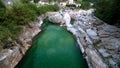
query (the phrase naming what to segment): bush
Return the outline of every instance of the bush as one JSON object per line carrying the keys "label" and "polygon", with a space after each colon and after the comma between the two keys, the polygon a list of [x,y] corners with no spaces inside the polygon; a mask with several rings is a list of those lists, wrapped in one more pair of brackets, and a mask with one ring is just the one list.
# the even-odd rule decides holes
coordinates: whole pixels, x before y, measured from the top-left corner
{"label": "bush", "polygon": [[68,4],[65,6],[70,7],[76,7],[76,5],[74,4]]}
{"label": "bush", "polygon": [[83,1],[81,4],[80,8],[85,9],[90,9],[91,7],[89,2],[87,1]]}
{"label": "bush", "polygon": [[77,0],[75,1],[81,4],[81,6],[79,8],[87,10],[85,9],[89,9],[93,7],[89,4],[95,2],[95,0]]}
{"label": "bush", "polygon": [[19,7],[14,7],[16,6],[13,7],[14,9],[12,13],[11,14],[11,18],[12,16],[13,20],[16,20],[17,24],[21,24],[20,25],[22,24],[23,25],[29,22],[30,21],[34,21],[37,16],[36,12],[33,10],[31,10],[27,4],[24,4]]}
{"label": "bush", "polygon": [[[19,5],[15,4],[11,5],[13,6],[4,6],[0,0],[0,42],[3,42],[1,43],[0,44],[1,46],[4,42],[5,40],[5,43],[9,42],[9,38],[11,38],[13,40],[17,39],[17,37],[19,33],[19,32],[22,28],[22,26],[30,22],[30,21],[34,21],[38,15],[40,15],[47,12],[48,11],[55,11],[59,10],[59,7],[56,5],[39,5],[39,7],[36,6],[36,4],[32,4],[28,3],[29,1],[30,0],[26,0],[22,3],[17,4]],[[17,3],[17,1],[13,2],[16,3]]]}
{"label": "bush", "polygon": [[47,12],[48,11],[55,11],[59,10],[59,7],[56,5],[43,5],[39,7],[39,11],[40,9],[39,13],[42,14]]}
{"label": "bush", "polygon": [[94,7],[96,8],[95,15],[96,16],[106,22],[110,24],[120,23],[120,12],[119,14],[120,10],[120,3],[119,5],[120,1],[120,0],[97,0],[97,2],[96,2]]}

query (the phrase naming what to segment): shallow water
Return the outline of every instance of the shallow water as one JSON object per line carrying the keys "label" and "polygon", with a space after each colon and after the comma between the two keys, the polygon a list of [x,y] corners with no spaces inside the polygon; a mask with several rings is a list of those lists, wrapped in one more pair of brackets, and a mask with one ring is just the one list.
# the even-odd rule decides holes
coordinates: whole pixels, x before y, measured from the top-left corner
{"label": "shallow water", "polygon": [[88,68],[85,59],[83,59],[82,54],[80,51],[79,47],[76,42],[73,36],[73,35],[63,28],[58,26],[54,24],[50,24],[50,22],[46,20],[44,20],[43,29],[43,31],[38,34],[33,40],[33,43],[29,50],[28,50],[23,58],[16,67],[17,68]]}

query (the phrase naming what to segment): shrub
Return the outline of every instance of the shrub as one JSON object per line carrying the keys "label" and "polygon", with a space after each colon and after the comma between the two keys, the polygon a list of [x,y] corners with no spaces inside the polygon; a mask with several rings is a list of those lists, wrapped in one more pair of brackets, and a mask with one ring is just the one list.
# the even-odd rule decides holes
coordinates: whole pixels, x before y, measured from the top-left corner
{"label": "shrub", "polygon": [[76,7],[76,5],[74,4],[68,4],[65,6],[70,7]]}
{"label": "shrub", "polygon": [[[14,3],[12,6],[4,6],[4,4],[1,8],[2,3],[0,0],[0,42],[4,42],[5,40],[5,43],[10,41],[7,39],[11,38],[13,40],[17,39],[17,37],[19,33],[19,32],[22,28],[22,26],[30,22],[30,21],[34,21],[38,15],[40,15],[47,12],[48,11],[55,11],[59,10],[59,7],[56,5],[39,5],[39,7],[36,6],[36,4],[32,4],[28,3],[29,1],[30,0],[25,0],[22,4],[22,2],[17,5],[16,3],[19,2],[20,1],[14,1],[15,5]],[[4,43],[0,43],[0,45],[2,44]]]}
{"label": "shrub", "polygon": [[12,13],[10,14],[14,21],[15,19],[17,24],[22,24],[23,25],[29,22],[30,21],[34,21],[37,16],[35,12],[35,11],[30,9],[27,4],[24,4],[19,7],[14,7],[16,6],[13,7],[14,9]]}
{"label": "shrub", "polygon": [[49,11],[55,11],[59,10],[59,6],[57,5],[38,5],[38,6],[37,8],[34,4],[31,8],[36,11],[37,15],[40,15],[45,13]]}
{"label": "shrub", "polygon": [[95,12],[95,16],[96,16],[106,22],[110,24],[120,23],[120,12],[119,14],[120,10],[120,3],[119,5],[120,1],[120,0],[97,0],[97,2],[95,4],[96,11]]}
{"label": "shrub", "polygon": [[83,1],[81,4],[80,8],[84,9],[88,9],[91,8],[90,3],[87,1]]}

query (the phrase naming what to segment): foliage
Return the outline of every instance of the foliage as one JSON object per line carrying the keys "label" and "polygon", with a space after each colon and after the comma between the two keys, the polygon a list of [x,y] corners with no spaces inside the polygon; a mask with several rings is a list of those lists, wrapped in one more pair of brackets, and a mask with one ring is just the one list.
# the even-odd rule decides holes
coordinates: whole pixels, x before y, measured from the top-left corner
{"label": "foliage", "polygon": [[76,5],[74,4],[68,4],[65,6],[70,7],[76,7]]}
{"label": "foliage", "polygon": [[25,24],[29,22],[30,21],[34,21],[37,16],[35,11],[34,10],[30,10],[32,9],[26,4],[24,4],[19,7],[14,7],[16,6],[13,7],[14,9],[12,13],[10,14],[14,21],[15,19],[17,23],[18,24]]}
{"label": "foliage", "polygon": [[95,15],[104,21],[110,24],[120,23],[120,12],[119,14],[120,10],[120,3],[119,5],[120,1],[120,0],[97,0],[97,2],[96,2],[94,7],[96,8]]}
{"label": "foliage", "polygon": [[59,6],[57,5],[38,5],[38,6],[37,8],[34,4],[34,6],[30,7],[37,12],[35,13],[39,15],[46,13],[48,11],[55,11],[59,10]]}
{"label": "foliage", "polygon": [[84,1],[81,3],[81,7],[79,7],[83,9],[87,9],[91,8],[90,3],[88,1]]}
{"label": "foliage", "polygon": [[81,4],[82,5],[78,8],[87,9],[92,8],[92,5],[91,7],[90,2],[93,2],[95,0],[77,0],[75,1]]}
{"label": "foliage", "polygon": [[71,18],[70,24],[74,24],[75,19]]}
{"label": "foliage", "polygon": [[[15,1],[13,1],[13,5],[11,6],[5,6],[1,1],[1,0],[0,1],[0,41],[5,40],[7,41],[5,42],[9,42],[8,39],[10,38],[14,40],[15,39],[17,39],[17,35],[18,35],[20,30],[22,29],[23,25],[24,25],[30,22],[30,21],[34,21],[38,15],[40,15],[48,11],[56,11],[60,8],[56,5],[39,5],[38,8],[36,4],[33,4],[29,3],[29,0],[24,0],[26,1],[23,0],[21,3],[19,0]],[[16,2],[20,2],[19,4]],[[1,42],[0,45],[2,44]]]}
{"label": "foliage", "polygon": [[38,3],[40,1],[38,0],[34,0],[35,3]]}
{"label": "foliage", "polygon": [[20,0],[24,3],[28,3],[32,0]]}
{"label": "foliage", "polygon": [[5,7],[1,0],[0,1],[0,8],[1,8]]}

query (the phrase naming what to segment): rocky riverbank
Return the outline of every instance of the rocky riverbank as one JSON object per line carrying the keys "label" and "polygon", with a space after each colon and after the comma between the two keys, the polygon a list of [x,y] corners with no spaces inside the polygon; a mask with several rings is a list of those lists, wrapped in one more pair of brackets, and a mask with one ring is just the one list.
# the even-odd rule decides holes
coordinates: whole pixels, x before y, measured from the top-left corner
{"label": "rocky riverbank", "polygon": [[120,37],[119,32],[120,34],[120,28],[114,27],[116,26],[109,25],[97,18],[92,14],[91,10],[83,11],[85,10],[81,10],[77,11],[69,11],[70,16],[76,20],[74,23],[72,28],[75,28],[77,31],[76,36],[77,34],[77,40],[78,38],[81,43],[80,45],[83,47],[83,54],[85,51],[86,56],[87,56],[89,61],[92,63],[92,67],[95,68],[99,68],[97,67],[103,68],[107,68],[109,67],[114,68],[118,68],[120,67],[119,63],[120,64]]}
{"label": "rocky riverbank", "polygon": [[[64,25],[62,24],[63,28],[65,26],[67,30],[73,33],[76,37],[76,39],[78,42],[82,51],[82,52],[88,61],[89,67],[94,68],[110,68],[108,67],[115,68],[119,68],[120,60],[119,61],[120,57],[120,37],[119,32],[120,34],[120,28],[118,28],[115,26],[114,26],[107,24],[96,17],[94,16],[92,12],[95,10],[91,9],[89,10],[66,10],[58,12],[62,15],[63,15],[63,20],[60,21],[63,23],[66,23]],[[73,25],[71,25],[69,20],[70,20],[72,20],[68,18],[70,17],[69,16],[74,19],[75,19],[75,21]],[[56,21],[58,21],[56,20],[60,18],[60,16],[56,16],[52,21],[54,20],[54,22]],[[68,14],[70,14],[68,15],[66,15],[66,13]]]}
{"label": "rocky riverbank", "polygon": [[31,45],[32,43],[32,38],[36,35],[41,31],[40,27],[43,22],[42,23],[42,18],[44,18],[44,16],[40,16],[40,18],[39,16],[36,22],[32,22],[28,24],[25,26],[24,27],[22,31],[20,33],[18,38],[20,38],[12,43],[14,45],[12,47],[5,49],[1,50],[0,55],[0,68],[14,68],[14,67],[21,59],[24,55],[25,53]]}

